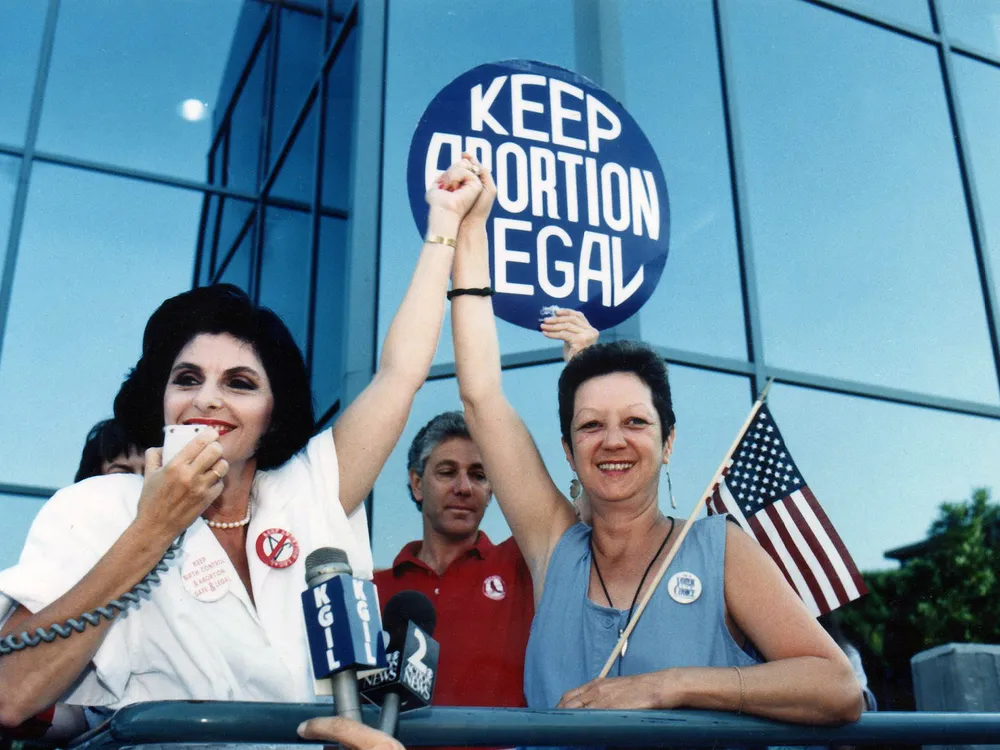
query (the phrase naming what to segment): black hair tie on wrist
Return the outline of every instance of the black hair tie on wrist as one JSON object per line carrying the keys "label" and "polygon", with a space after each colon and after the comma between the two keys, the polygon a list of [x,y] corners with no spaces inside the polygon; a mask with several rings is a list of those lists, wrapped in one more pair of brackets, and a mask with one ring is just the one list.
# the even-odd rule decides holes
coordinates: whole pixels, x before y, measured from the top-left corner
{"label": "black hair tie on wrist", "polygon": [[495,290],[491,287],[487,286],[488,287],[476,288],[462,288],[452,289],[447,292],[447,299],[450,300],[457,296],[467,295],[485,297],[492,296],[495,294]]}

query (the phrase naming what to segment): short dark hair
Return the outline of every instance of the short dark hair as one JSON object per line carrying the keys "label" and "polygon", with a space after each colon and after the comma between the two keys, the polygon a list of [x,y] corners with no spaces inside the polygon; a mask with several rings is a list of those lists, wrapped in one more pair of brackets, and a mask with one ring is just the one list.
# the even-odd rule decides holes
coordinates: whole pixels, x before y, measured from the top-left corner
{"label": "short dark hair", "polygon": [[414,495],[409,483],[409,472],[415,472],[419,478],[423,476],[428,458],[435,448],[447,439],[456,438],[472,439],[462,412],[456,411],[450,411],[439,414],[433,418],[419,430],[410,445],[407,456],[407,488],[414,503],[421,509],[422,503]]}
{"label": "short dark hair", "polygon": [[82,452],[79,465],[74,480],[76,482],[103,474],[103,463],[112,461],[119,456],[128,454],[132,452],[142,453],[139,447],[129,438],[121,424],[113,419],[106,419],[95,424],[88,433]]}
{"label": "short dark hair", "polygon": [[256,454],[258,469],[269,469],[279,466],[304,447],[314,432],[314,413],[308,376],[302,356],[288,328],[271,309],[254,304],[244,291],[230,284],[217,284],[194,289],[166,300],[151,316],[144,330],[141,357],[124,381],[114,403],[115,417],[142,448],[162,445],[163,398],[170,371],[178,353],[199,334],[228,334],[250,345],[260,359],[271,385],[274,403],[269,431],[262,438]]}
{"label": "short dark hair", "polygon": [[614,341],[592,345],[571,358],[561,373],[558,386],[559,417],[562,437],[572,449],[571,428],[576,392],[584,382],[596,377],[619,372],[635,374],[651,391],[653,405],[660,420],[662,431],[662,439],[665,445],[671,429],[676,423],[666,365],[663,359],[647,345],[633,341]]}

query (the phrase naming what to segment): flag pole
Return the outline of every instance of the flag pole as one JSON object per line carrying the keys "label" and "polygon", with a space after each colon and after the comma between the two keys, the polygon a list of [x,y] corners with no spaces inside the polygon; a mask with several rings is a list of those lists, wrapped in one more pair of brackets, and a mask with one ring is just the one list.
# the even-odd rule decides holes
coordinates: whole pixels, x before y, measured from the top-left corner
{"label": "flag pole", "polygon": [[729,458],[738,446],[750,424],[756,416],[760,408],[765,402],[774,379],[771,377],[767,382],[751,409],[750,413],[737,435],[729,450],[725,453],[722,461],[705,490],[700,497],[671,549],[663,560],[656,574],[637,605],[636,609],[598,677],[605,678],[624,647],[652,595],[661,581],[687,535],[701,509],[702,504],[721,479]]}

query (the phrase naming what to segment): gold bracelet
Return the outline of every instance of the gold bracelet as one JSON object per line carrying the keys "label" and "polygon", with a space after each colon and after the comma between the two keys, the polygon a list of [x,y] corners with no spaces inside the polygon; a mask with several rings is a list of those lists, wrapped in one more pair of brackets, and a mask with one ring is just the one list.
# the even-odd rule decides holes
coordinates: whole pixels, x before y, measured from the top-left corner
{"label": "gold bracelet", "polygon": [[442,244],[453,248],[457,248],[457,243],[455,238],[451,238],[438,235],[428,235],[424,238],[425,243],[436,244]]}
{"label": "gold bracelet", "polygon": [[736,670],[739,678],[740,690],[740,697],[737,713],[742,715],[745,701],[745,681],[741,669],[737,666],[732,667]]}

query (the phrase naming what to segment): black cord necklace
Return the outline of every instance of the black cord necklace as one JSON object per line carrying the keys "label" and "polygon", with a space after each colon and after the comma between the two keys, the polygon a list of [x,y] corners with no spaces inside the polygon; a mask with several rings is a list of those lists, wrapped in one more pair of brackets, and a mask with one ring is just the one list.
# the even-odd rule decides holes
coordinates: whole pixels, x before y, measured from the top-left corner
{"label": "black cord necklace", "polygon": [[[674,517],[669,517],[671,524],[668,533],[647,566],[637,587],[630,606],[627,619],[624,627],[619,629],[618,635],[620,637],[631,621],[634,609],[640,592],[649,572],[670,538],[674,529],[675,521]],[[592,562],[600,584],[609,606],[613,609],[615,608],[606,586],[598,564],[594,547],[592,533],[591,542]],[[628,646],[627,638],[620,652],[620,659],[625,656]]]}

